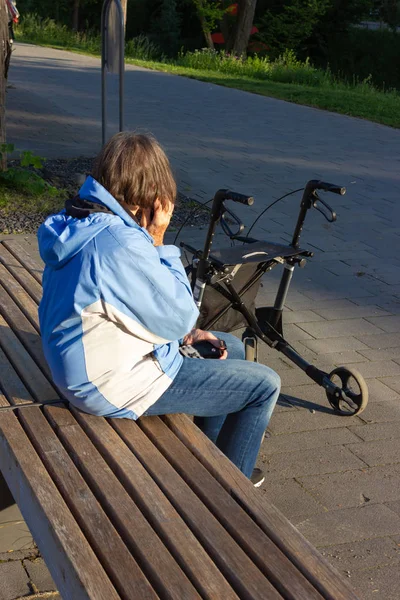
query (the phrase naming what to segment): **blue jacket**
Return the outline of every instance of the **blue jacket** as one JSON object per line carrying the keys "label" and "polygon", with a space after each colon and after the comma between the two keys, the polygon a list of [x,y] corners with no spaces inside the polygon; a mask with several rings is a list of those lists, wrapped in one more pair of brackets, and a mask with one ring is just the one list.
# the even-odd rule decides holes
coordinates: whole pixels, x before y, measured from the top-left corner
{"label": "blue jacket", "polygon": [[38,230],[39,252],[45,264],[43,283],[43,296],[39,309],[40,325],[44,352],[55,382],[70,402],[82,410],[96,415],[137,418],[162,395],[172,382],[182,363],[178,341],[194,326],[198,313],[180,257],[180,250],[174,246],[154,247],[152,237],[135,222],[105,188],[89,176],[78,194],[82,198],[108,207],[115,214],[93,213],[82,220],[67,216],[64,210],[48,218]]}

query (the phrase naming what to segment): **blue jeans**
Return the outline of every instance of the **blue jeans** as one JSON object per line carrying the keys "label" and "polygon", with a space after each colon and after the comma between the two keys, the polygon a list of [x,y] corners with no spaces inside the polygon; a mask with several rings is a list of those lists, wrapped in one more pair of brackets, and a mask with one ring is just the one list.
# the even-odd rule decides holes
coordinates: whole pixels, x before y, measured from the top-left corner
{"label": "blue jeans", "polygon": [[251,476],[263,437],[279,395],[280,387],[280,378],[273,370],[261,364],[244,360],[244,347],[241,341],[234,336],[226,333],[214,332],[216,336],[225,341],[228,349],[228,360],[211,359],[207,360],[184,358],[182,366],[170,387],[145,413],[146,416],[176,413],[184,413],[195,416],[195,423],[247,477]]}

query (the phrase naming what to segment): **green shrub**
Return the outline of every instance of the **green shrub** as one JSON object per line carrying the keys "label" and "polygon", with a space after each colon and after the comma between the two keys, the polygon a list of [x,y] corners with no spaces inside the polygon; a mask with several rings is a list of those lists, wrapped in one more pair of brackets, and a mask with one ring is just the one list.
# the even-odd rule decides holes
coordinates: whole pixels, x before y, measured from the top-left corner
{"label": "green shrub", "polygon": [[20,37],[25,41],[29,41],[40,44],[44,44],[64,47],[69,48],[78,48],[91,53],[99,53],[101,50],[101,39],[99,35],[89,31],[84,33],[71,31],[67,26],[58,24],[53,20],[48,18],[44,19],[35,14],[27,14],[21,17],[21,22],[18,27],[17,32],[17,38]]}
{"label": "green shrub", "polygon": [[[17,37],[21,38],[25,41],[30,41],[34,43],[81,49],[90,53],[97,54],[101,53],[101,36],[89,31],[85,33],[79,32],[74,32],[64,25],[60,25],[51,19],[44,19],[34,14],[27,14],[22,19],[17,31]],[[134,58],[142,60],[155,60],[160,58],[161,53],[159,48],[144,35],[140,35],[127,41],[125,48],[126,56],[130,58]]]}
{"label": "green shrub", "polygon": [[135,58],[141,60],[145,60],[150,61],[159,59],[161,55],[161,52],[157,45],[150,41],[145,35],[140,35],[136,37],[131,39],[126,42],[125,51],[127,58]]}
{"label": "green shrub", "polygon": [[256,79],[263,79],[285,83],[294,83],[303,85],[318,86],[327,83],[331,80],[330,72],[316,69],[310,63],[308,59],[303,62],[298,60],[293,51],[288,50],[276,60],[272,62],[268,57],[250,56],[244,59],[229,54],[223,51],[219,52],[214,50],[203,49],[192,52],[180,53],[177,61],[178,65],[195,69],[217,71],[229,75],[245,76]]}
{"label": "green shrub", "polygon": [[322,67],[329,65],[332,71],[340,77],[350,82],[357,80],[361,81],[370,76],[374,85],[386,89],[395,88],[400,90],[400,33],[394,33],[389,30],[370,30],[353,27],[347,33],[333,34],[329,37],[324,55],[314,55],[314,61]]}
{"label": "green shrub", "polygon": [[[0,172],[0,188],[7,188],[11,190],[28,194],[34,197],[38,197],[44,194],[50,197],[54,197],[58,195],[59,191],[48,183],[39,175],[28,168],[41,169],[43,166],[43,159],[30,151],[20,151],[20,167],[12,167]],[[0,157],[6,152],[13,152],[15,149],[13,144],[0,144]]]}

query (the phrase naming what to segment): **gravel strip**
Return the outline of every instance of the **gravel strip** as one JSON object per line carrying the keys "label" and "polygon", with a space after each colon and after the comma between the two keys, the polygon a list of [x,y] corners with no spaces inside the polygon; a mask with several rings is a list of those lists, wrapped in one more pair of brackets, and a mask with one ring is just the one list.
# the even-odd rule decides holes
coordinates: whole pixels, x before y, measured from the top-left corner
{"label": "gravel strip", "polygon": [[[94,158],[79,157],[75,159],[66,160],[62,159],[47,160],[41,169],[29,168],[54,187],[66,189],[69,196],[75,195],[91,170]],[[0,209],[0,234],[14,233],[35,234],[37,229],[49,214],[28,212],[20,210],[10,212]],[[176,229],[188,219],[186,225],[190,226],[203,227],[208,224],[210,213],[208,207],[194,210],[200,203],[178,192],[178,197],[171,223],[171,230]],[[9,161],[9,166],[19,167],[19,160]]]}

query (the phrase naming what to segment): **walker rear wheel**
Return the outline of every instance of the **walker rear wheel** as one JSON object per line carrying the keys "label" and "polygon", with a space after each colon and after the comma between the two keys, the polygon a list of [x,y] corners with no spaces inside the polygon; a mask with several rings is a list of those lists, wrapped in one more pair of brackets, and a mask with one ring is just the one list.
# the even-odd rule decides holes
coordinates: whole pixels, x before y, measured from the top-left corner
{"label": "walker rear wheel", "polygon": [[335,392],[326,389],[327,398],[332,407],[340,414],[346,416],[353,416],[361,413],[367,405],[368,401],[368,387],[363,377],[357,370],[345,367],[338,367],[331,372],[329,376],[330,380],[338,386]]}
{"label": "walker rear wheel", "polygon": [[257,362],[257,339],[254,337],[250,336],[245,338],[244,337],[243,342],[245,346],[245,359],[251,362]]}

